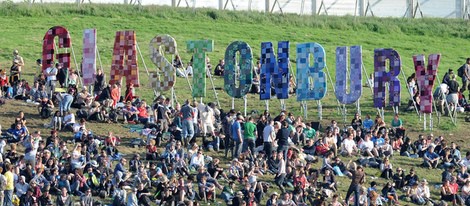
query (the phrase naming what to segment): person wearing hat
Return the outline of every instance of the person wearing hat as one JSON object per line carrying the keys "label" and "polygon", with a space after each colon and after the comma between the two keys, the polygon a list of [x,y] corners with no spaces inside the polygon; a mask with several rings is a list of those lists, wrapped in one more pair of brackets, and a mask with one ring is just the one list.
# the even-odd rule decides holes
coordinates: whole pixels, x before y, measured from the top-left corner
{"label": "person wearing hat", "polygon": [[15,185],[15,188],[17,197],[21,198],[22,196],[26,194],[26,193],[29,188],[29,184],[26,183],[26,179],[25,176],[20,176],[18,181]]}
{"label": "person wearing hat", "polygon": [[359,166],[357,166],[356,170],[352,172],[352,180],[346,195],[345,202],[346,200],[346,204],[349,204],[349,199],[353,192],[354,194],[354,205],[358,206],[359,204],[360,190],[365,182],[366,181],[366,177],[362,167],[360,164]]}
{"label": "person wearing hat", "polygon": [[276,206],[278,201],[279,195],[277,192],[272,192],[269,199],[267,200],[266,205],[267,206]]}
{"label": "person wearing hat", "polygon": [[24,61],[22,57],[19,54],[18,50],[14,50],[13,53],[12,65],[10,69],[10,82],[12,85],[16,82],[21,78],[22,67],[24,66]]}
{"label": "person wearing hat", "polygon": [[[419,192],[426,201],[429,201],[433,203],[434,201],[430,199],[430,189],[428,185],[428,181],[426,179],[422,179],[418,187],[418,190]],[[463,191],[463,188],[462,189]],[[467,204],[468,206],[468,203]]]}

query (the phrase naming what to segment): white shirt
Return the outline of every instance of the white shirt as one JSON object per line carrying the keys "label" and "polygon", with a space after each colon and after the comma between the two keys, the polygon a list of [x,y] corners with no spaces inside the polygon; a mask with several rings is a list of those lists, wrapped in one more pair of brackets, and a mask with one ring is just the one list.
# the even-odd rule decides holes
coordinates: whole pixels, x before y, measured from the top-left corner
{"label": "white shirt", "polygon": [[191,159],[190,164],[192,166],[204,166],[204,157],[202,154],[199,158],[197,152]]}
{"label": "white shirt", "polygon": [[[56,77],[58,71],[57,69],[53,67],[50,67],[46,69],[47,79],[47,81],[55,81],[57,80]],[[51,75],[52,74],[54,75]]]}
{"label": "white shirt", "polygon": [[279,168],[278,173],[279,175],[284,174],[286,174],[286,164],[284,159],[283,159],[279,161]]}
{"label": "white shirt", "polygon": [[193,119],[193,123],[197,124],[198,122],[198,113],[199,113],[197,108],[193,108],[193,112],[194,114]]}
{"label": "white shirt", "polygon": [[466,197],[469,197],[470,191],[470,186],[464,185],[461,190],[461,195],[464,200],[468,198]]}
{"label": "white shirt", "polygon": [[364,140],[364,142],[363,140],[360,146],[360,149],[366,151],[371,151],[374,147],[374,145],[373,141],[369,140],[367,141]]}
{"label": "white shirt", "polygon": [[345,139],[343,142],[343,146],[346,151],[350,153],[351,153],[356,145],[355,141],[351,139],[347,138],[349,139]]}
{"label": "white shirt", "polygon": [[275,133],[274,126],[269,124],[268,125],[267,124],[263,130],[263,138],[264,142],[272,142],[275,136]]}
{"label": "white shirt", "polygon": [[[200,111],[203,111],[201,115],[201,120],[204,125],[213,125],[214,119],[214,113],[212,109],[213,108],[211,108],[207,106],[208,107],[204,107],[204,109]],[[206,110],[207,108],[207,112]]]}
{"label": "white shirt", "polygon": [[193,74],[193,70],[192,66],[188,65],[185,72],[186,76],[188,75],[192,75]]}
{"label": "white shirt", "polygon": [[467,166],[467,169],[470,165],[470,159],[467,159],[466,157],[464,158],[460,161],[460,165],[463,166]]}
{"label": "white shirt", "polygon": [[439,86],[439,87],[442,93],[443,94],[447,94],[449,90],[449,88],[447,84],[443,83]]}
{"label": "white shirt", "polygon": [[64,117],[64,122],[67,124],[75,124],[75,115],[72,113],[69,114],[65,116]]}
{"label": "white shirt", "polygon": [[424,186],[424,188],[421,184],[418,188],[418,192],[420,195],[420,196],[428,198],[430,197],[430,191],[428,186]]}

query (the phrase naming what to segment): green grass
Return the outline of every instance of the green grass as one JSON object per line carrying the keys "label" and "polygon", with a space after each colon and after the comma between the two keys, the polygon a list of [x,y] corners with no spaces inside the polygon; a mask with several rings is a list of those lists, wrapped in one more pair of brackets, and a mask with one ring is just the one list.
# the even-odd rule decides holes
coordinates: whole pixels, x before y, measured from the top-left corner
{"label": "green grass", "polygon": [[[442,54],[439,70],[440,79],[448,68],[456,70],[469,55],[470,40],[469,21],[453,19],[409,19],[387,18],[314,16],[269,14],[254,12],[240,12],[199,9],[194,11],[190,9],[148,6],[141,8],[123,5],[83,5],[79,7],[72,4],[36,4],[30,7],[26,4],[15,4],[4,0],[0,5],[0,30],[3,34],[0,40],[0,68],[5,69],[10,67],[11,51],[17,48],[26,61],[25,78],[32,81],[34,61],[42,56],[42,38],[49,28],[59,25],[66,27],[70,31],[77,61],[81,60],[82,33],[85,28],[97,28],[97,40],[104,70],[109,74],[115,32],[121,30],[136,30],[139,45],[149,70],[156,70],[149,57],[148,42],[157,34],[169,34],[177,40],[179,53],[186,63],[192,55],[185,50],[187,40],[210,39],[215,40],[215,50],[208,54],[214,67],[223,56],[226,48],[233,40],[244,40],[252,47],[255,60],[260,57],[260,42],[272,41],[275,45],[277,41],[290,40],[290,57],[293,71],[295,68],[295,48],[297,43],[314,42],[322,44],[326,51],[327,64],[331,77],[335,79],[335,47],[340,46],[362,45],[364,65],[369,75],[373,70],[373,49],[378,48],[395,48],[402,58],[403,70],[408,77],[413,71],[412,55],[438,53]],[[463,115],[459,115],[457,127],[453,125],[448,117],[443,117],[439,125],[435,122],[434,135],[443,135],[453,141],[457,141],[465,150],[470,148],[464,141],[469,137],[466,129],[470,124],[463,122]],[[14,102],[13,106],[7,105],[0,109],[0,124],[8,125],[19,108],[25,111],[31,120],[30,128],[43,130],[42,125],[44,121],[31,118],[36,116],[35,110]],[[336,99],[330,83],[328,83],[328,94],[323,100],[323,125],[327,124],[330,119],[337,119],[340,123],[344,123],[336,108]],[[408,132],[414,140],[422,132],[423,125],[415,113],[402,113],[401,114]],[[90,124],[90,127],[98,134],[105,135],[109,129],[118,132],[128,140],[136,134],[130,134],[120,125]],[[142,87],[137,90],[138,95],[147,100],[153,100],[152,89],[148,87],[148,79],[141,59],[139,59],[140,73]],[[361,104],[362,114],[375,114],[370,88],[364,88]],[[178,77],[175,89],[179,102],[191,98],[186,80]],[[247,103],[248,111],[253,109],[264,110],[264,102],[259,101],[259,96],[249,94]],[[432,183],[438,183],[440,171],[417,170]],[[223,90],[217,89],[222,108],[227,109],[231,108],[231,99]],[[420,161],[395,157],[393,163],[408,169]],[[291,96],[286,102],[288,110],[300,116],[300,105],[295,101],[295,96]],[[309,121],[317,119],[316,103],[311,102],[309,106]],[[207,80],[207,96],[203,101],[216,101],[209,80]],[[279,100],[270,100],[271,109],[275,114],[280,107]],[[348,115],[346,123],[350,122],[356,106],[347,105]],[[402,104],[406,104],[409,96],[402,84]],[[341,178],[340,190],[344,192],[350,181]],[[223,88],[223,79],[217,77],[214,81],[217,88]],[[235,103],[237,109],[243,111],[243,101],[236,98]],[[386,111],[386,122],[391,122],[392,112],[389,107]],[[143,152],[136,149],[122,148],[128,152]],[[374,175],[378,171],[367,169],[368,175]],[[399,76],[403,84],[405,79]],[[165,96],[171,96],[165,91]],[[221,155],[214,153],[217,158]]]}

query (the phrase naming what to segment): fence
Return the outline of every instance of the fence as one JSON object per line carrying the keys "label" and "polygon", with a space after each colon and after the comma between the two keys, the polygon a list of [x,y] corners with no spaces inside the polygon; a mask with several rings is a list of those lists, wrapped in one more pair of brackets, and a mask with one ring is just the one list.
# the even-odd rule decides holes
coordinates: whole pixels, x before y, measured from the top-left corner
{"label": "fence", "polygon": [[[394,17],[405,17],[409,18],[424,17],[453,18],[459,18],[470,19],[470,0],[28,0],[32,3],[75,3],[79,4],[86,3],[117,3],[141,5],[163,5],[175,7],[204,8],[212,8],[222,10],[238,10],[257,11],[271,13],[294,13],[304,15],[336,15],[340,16],[344,15],[361,16]],[[21,0],[12,0],[15,1],[23,1]]]}

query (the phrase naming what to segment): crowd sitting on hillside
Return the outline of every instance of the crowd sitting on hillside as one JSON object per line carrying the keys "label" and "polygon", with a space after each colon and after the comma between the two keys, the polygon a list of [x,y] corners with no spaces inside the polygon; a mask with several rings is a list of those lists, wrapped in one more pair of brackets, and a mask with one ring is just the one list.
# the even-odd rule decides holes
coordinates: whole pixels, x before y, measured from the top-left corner
{"label": "crowd sitting on hillside", "polygon": [[[380,116],[363,118],[357,113],[349,125],[342,127],[334,120],[321,132],[316,124],[307,122],[284,110],[276,114],[265,111],[259,115],[256,111],[245,117],[236,110],[225,111],[212,102],[205,104],[187,100],[182,105],[175,103],[173,107],[170,99],[160,95],[151,103],[139,98],[130,83],[122,96],[120,84],[107,85],[103,72],[98,70],[93,90],[78,87],[73,75],[59,76],[61,65],[57,64],[40,73],[30,89],[27,82],[20,79],[6,83],[8,88],[3,95],[8,98],[27,101],[38,106],[38,115],[48,122],[44,125],[52,130],[44,136],[40,131],[30,131],[27,116],[35,116],[20,112],[1,133],[0,148],[0,201],[0,205],[72,205],[74,200],[85,206],[99,205],[102,198],[110,197],[114,206],[155,205],[198,205],[202,202],[221,201],[228,205],[266,205],[270,206],[317,205],[374,205],[397,204],[401,201],[408,201],[417,204],[470,204],[470,176],[467,169],[470,164],[470,151],[463,158],[457,142],[448,142],[444,137],[420,136],[414,141],[409,138],[398,113],[388,125]],[[135,146],[145,146],[145,153],[124,154],[118,150],[122,147],[120,135],[110,132],[104,136],[97,135],[86,127],[89,121],[142,125],[142,141]],[[419,177],[414,167],[406,168],[395,165],[396,170],[390,161],[395,155],[422,159],[422,165],[415,165],[438,173],[437,167],[443,169],[440,190],[440,199],[432,198],[427,180]],[[370,182],[364,171],[365,167],[374,168],[387,183],[381,187],[376,181]],[[340,175],[352,179],[345,197],[338,192],[337,179]],[[206,151],[220,151],[229,161],[229,166],[221,165],[221,160],[207,155]],[[266,182],[261,180],[264,175],[274,176],[274,181]],[[62,137],[72,133],[74,138],[68,140]],[[317,162],[321,162],[321,166],[316,168]]]}

